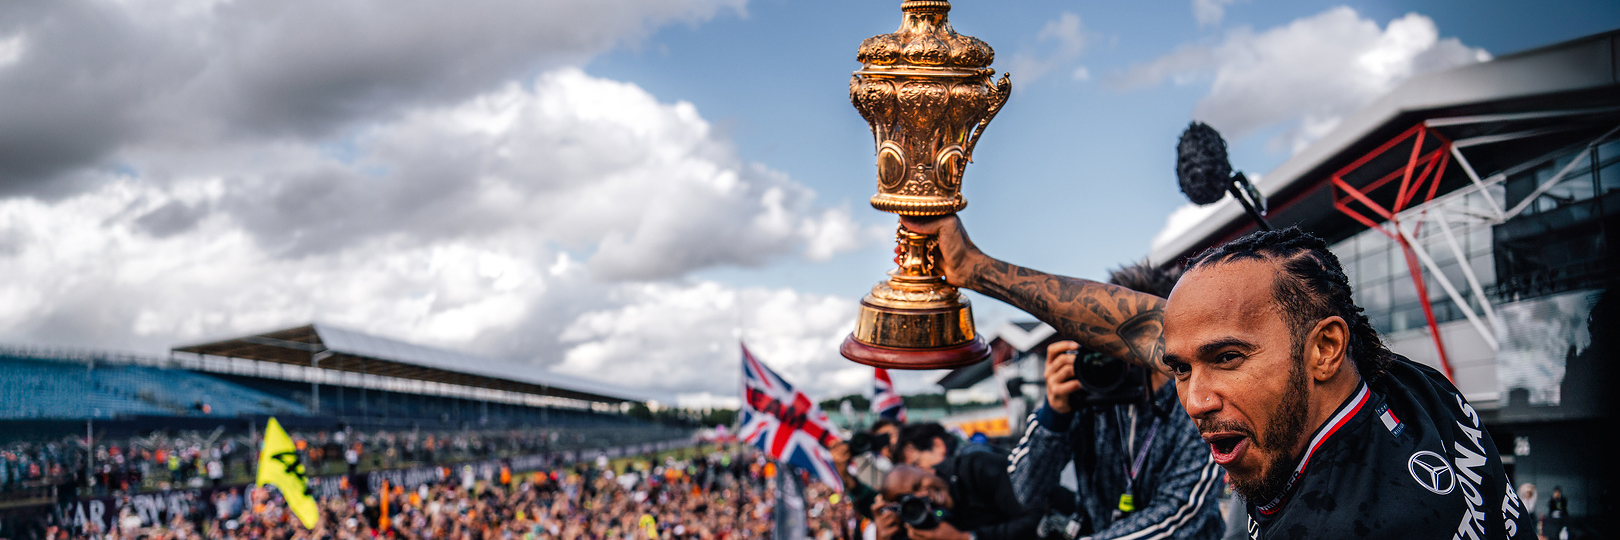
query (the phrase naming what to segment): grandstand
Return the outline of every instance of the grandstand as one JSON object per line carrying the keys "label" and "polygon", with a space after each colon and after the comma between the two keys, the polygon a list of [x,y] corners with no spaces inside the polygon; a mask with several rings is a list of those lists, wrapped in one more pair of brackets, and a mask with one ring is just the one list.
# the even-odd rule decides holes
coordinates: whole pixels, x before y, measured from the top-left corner
{"label": "grandstand", "polygon": [[[139,493],[214,482],[238,486],[252,481],[253,449],[267,417],[273,416],[303,445],[312,475],[373,474],[389,470],[524,457],[524,463],[559,463],[589,455],[620,455],[686,445],[697,426],[675,420],[656,422],[626,413],[662,396],[549,372],[541,367],[417,345],[320,324],[309,325],[175,348],[166,356],[0,345],[0,512],[48,513],[49,503],[62,497],[104,496],[115,491]],[[366,460],[345,462],[348,451],[359,454],[363,445]]]}
{"label": "grandstand", "polygon": [[322,324],[307,325],[174,348],[167,357],[58,349],[0,346],[0,425],[11,425],[0,438],[13,439],[35,434],[55,437],[61,430],[40,427],[88,420],[136,422],[131,433],[169,426],[204,428],[217,424],[236,430],[266,416],[276,416],[290,426],[442,429],[538,426],[625,427],[648,425],[623,414],[633,404],[659,400],[663,396],[551,372],[543,367],[417,345]]}

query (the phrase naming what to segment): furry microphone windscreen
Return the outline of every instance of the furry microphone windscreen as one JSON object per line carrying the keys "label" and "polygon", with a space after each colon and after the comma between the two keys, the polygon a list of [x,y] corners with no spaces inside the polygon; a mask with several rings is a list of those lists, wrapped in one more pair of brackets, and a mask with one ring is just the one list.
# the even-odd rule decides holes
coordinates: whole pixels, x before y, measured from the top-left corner
{"label": "furry microphone windscreen", "polygon": [[1226,143],[1215,129],[1203,123],[1194,120],[1181,135],[1178,146],[1177,174],[1181,190],[1193,203],[1200,205],[1214,203],[1223,197],[1231,183],[1232,168],[1228,158]]}

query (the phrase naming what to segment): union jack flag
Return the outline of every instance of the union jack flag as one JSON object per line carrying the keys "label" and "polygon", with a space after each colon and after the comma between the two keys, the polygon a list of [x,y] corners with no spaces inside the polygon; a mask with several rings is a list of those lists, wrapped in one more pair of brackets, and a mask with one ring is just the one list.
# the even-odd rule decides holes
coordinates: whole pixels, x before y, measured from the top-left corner
{"label": "union jack flag", "polygon": [[902,398],[895,389],[889,375],[884,368],[875,368],[874,396],[871,402],[871,408],[872,412],[884,418],[904,423],[906,419],[906,411]]}
{"label": "union jack flag", "polygon": [[842,491],[842,484],[827,446],[839,441],[826,414],[802,392],[798,391],[753,356],[744,345],[742,351],[744,374],[743,397],[739,435],[741,439],[765,451],[768,456],[779,463],[790,464],[814,473],[821,481],[836,490]]}

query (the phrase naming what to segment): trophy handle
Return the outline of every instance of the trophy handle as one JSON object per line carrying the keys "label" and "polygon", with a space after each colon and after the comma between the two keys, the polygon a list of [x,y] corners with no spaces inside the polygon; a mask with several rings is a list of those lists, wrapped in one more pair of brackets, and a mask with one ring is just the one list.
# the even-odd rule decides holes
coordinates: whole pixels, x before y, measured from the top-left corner
{"label": "trophy handle", "polygon": [[1002,77],[996,82],[994,91],[990,97],[991,102],[984,117],[978,123],[966,147],[968,161],[972,162],[972,154],[977,142],[987,126],[999,112],[1010,97],[1011,89],[1010,75],[1004,72]]}

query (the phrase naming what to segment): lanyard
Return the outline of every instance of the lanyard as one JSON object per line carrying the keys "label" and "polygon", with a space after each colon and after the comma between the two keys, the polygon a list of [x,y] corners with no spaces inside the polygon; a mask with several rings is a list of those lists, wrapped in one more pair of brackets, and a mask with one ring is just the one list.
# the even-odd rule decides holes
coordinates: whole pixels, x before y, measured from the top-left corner
{"label": "lanyard", "polygon": [[[1144,444],[1137,450],[1135,459],[1126,464],[1125,490],[1120,496],[1119,504],[1114,513],[1114,519],[1118,519],[1125,514],[1136,510],[1133,487],[1135,478],[1140,472],[1156,434],[1159,421],[1158,415],[1154,415],[1147,434]],[[1134,404],[1129,409],[1131,420],[1131,426],[1129,435],[1124,445],[1128,460],[1135,438],[1137,418],[1135,414],[1136,408]],[[1123,429],[1121,435],[1126,435]]]}
{"label": "lanyard", "polygon": [[[1159,419],[1156,414],[1150,424],[1145,441],[1141,447],[1137,449],[1135,459],[1127,464],[1125,471],[1127,475],[1125,480],[1126,484],[1126,493],[1131,493],[1135,478],[1140,472],[1156,434],[1159,423]],[[1137,418],[1135,414],[1136,409],[1135,405],[1130,405],[1129,412],[1131,419],[1130,435],[1125,445],[1128,456],[1135,441],[1136,423]]]}

